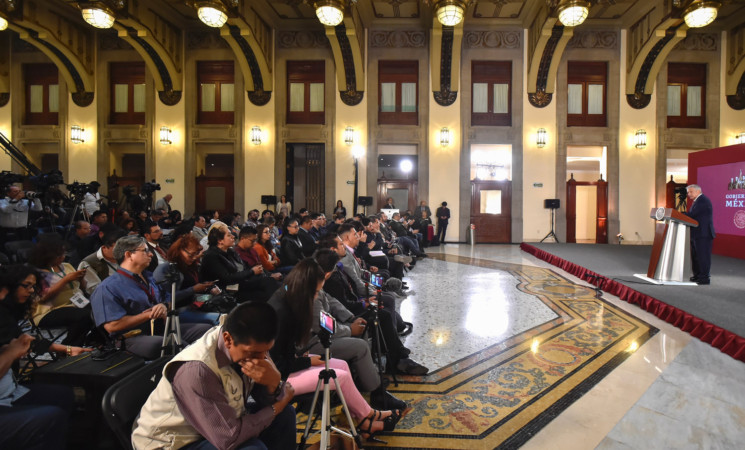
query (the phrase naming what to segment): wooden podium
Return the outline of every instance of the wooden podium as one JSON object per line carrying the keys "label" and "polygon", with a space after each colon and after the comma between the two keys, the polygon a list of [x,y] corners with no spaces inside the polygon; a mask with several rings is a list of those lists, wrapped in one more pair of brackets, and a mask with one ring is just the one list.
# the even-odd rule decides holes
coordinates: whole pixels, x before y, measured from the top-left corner
{"label": "wooden podium", "polygon": [[698,227],[698,222],[673,208],[661,208],[652,208],[650,218],[660,221],[656,224],[655,236],[647,274],[634,274],[638,277],[655,284],[697,285],[687,280],[691,265],[690,256],[689,227]]}

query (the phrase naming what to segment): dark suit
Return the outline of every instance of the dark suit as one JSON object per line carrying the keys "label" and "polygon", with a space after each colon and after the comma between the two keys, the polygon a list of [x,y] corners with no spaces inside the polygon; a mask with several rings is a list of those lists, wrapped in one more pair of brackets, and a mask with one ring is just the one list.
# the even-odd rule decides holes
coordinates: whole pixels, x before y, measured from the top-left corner
{"label": "dark suit", "polygon": [[698,227],[692,227],[690,231],[691,254],[693,275],[696,280],[701,281],[709,281],[711,261],[712,245],[715,234],[713,223],[713,212],[711,200],[701,193],[692,204],[690,209],[686,214],[699,223]]}

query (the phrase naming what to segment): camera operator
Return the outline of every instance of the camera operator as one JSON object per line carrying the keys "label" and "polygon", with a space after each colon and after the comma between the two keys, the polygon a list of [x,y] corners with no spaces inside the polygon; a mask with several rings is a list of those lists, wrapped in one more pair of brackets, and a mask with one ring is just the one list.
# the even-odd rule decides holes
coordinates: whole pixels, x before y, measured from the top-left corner
{"label": "camera operator", "polygon": [[101,207],[101,196],[98,191],[100,185],[97,181],[93,181],[88,185],[85,193],[82,200],[83,206],[86,216],[90,217],[94,212],[98,211]]}
{"label": "camera operator", "polygon": [[15,185],[10,185],[6,191],[6,197],[0,200],[0,228],[3,232],[3,243],[13,240],[28,240],[32,237],[28,225],[29,210],[38,212],[42,211],[42,204],[40,199],[36,197],[34,192],[25,192]]}

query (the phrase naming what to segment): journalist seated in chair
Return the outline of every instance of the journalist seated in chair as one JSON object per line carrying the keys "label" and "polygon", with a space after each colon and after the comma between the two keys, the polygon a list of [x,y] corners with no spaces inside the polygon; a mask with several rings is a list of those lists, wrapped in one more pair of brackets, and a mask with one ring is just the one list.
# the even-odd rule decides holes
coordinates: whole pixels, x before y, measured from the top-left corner
{"label": "journalist seated in chair", "polygon": [[[137,328],[142,334],[127,339],[127,349],[133,353],[148,359],[153,359],[159,357],[162,344],[164,324],[170,302],[170,292],[161,295],[161,291],[146,268],[150,265],[152,254],[148,249],[144,238],[137,236],[126,236],[118,240],[114,248],[114,255],[120,267],[115,274],[105,279],[93,293],[91,300],[96,326],[101,327],[112,337],[119,336]],[[211,326],[207,324],[183,323],[181,329],[183,343],[190,343],[202,336]]]}
{"label": "journalist seated in chair", "polygon": [[303,245],[298,235],[299,229],[298,221],[294,218],[288,218],[285,223],[285,225],[280,242],[280,259],[284,267],[279,269],[280,272],[288,272],[295,265],[304,258],[303,251]]}
{"label": "journalist seated in chair", "polygon": [[119,267],[113,254],[113,250],[117,240],[122,237],[127,235],[126,231],[119,229],[114,229],[105,233],[102,239],[102,245],[97,251],[88,255],[82,260],[78,266],[77,270],[86,270],[83,280],[86,287],[86,293],[90,296],[101,282],[117,271]]}
{"label": "journalist seated in chair", "polygon": [[281,262],[277,256],[271,241],[271,227],[263,224],[256,227],[257,235],[257,240],[254,245],[254,249],[260,258],[264,270],[271,273],[277,272],[277,270],[280,266]]}
{"label": "journalist seated in chair", "polygon": [[179,237],[169,248],[167,255],[167,262],[159,265],[152,275],[161,288],[171,292],[171,282],[176,281],[176,305],[179,311],[180,321],[186,323],[204,323],[216,326],[219,318],[219,313],[197,311],[193,305],[197,295],[206,294],[218,295],[221,291],[214,287],[214,281],[199,281],[199,265],[202,255],[202,249],[197,238],[189,232]]}
{"label": "journalist seated in chair", "polygon": [[241,304],[221,320],[222,326],[213,328],[200,339],[176,356],[165,366],[161,380],[142,408],[132,435],[132,444],[135,449],[155,448],[208,449],[268,449],[287,450],[295,448],[296,420],[294,408],[289,404],[294,394],[292,384],[282,382],[280,374],[268,355],[277,334],[277,315],[271,307],[262,303]]}
{"label": "journalist seated in chair", "polygon": [[62,344],[81,345],[87,333],[93,329],[89,303],[83,291],[86,287],[85,280],[86,270],[77,270],[68,263],[64,262],[65,254],[64,242],[57,235],[42,235],[42,237],[33,249],[30,258],[31,263],[39,270],[41,290],[38,292],[39,298],[32,307],[32,321],[41,328],[67,328],[67,334]]}
{"label": "journalist seated in chair", "polygon": [[[33,336],[23,334],[18,324],[19,319],[27,317],[37,278],[34,269],[28,266],[7,266],[0,269],[0,449],[65,449],[67,445],[67,435],[69,418],[74,405],[71,387],[35,384],[29,385],[20,385],[15,380],[14,371],[18,366],[18,361],[28,353],[36,341]],[[69,350],[58,344],[52,344],[50,350],[77,355],[85,349],[76,347]]]}
{"label": "journalist seated in chair", "polygon": [[219,227],[211,230],[208,236],[209,248],[204,254],[200,272],[200,280],[215,281],[220,288],[225,289],[230,285],[239,284],[237,302],[249,301],[265,301],[273,294],[277,282],[265,275],[261,265],[256,265],[252,267],[246,267],[241,259],[234,250],[235,242],[235,237],[227,228]]}
{"label": "journalist seated in chair", "polygon": [[[279,322],[279,329],[274,346],[271,350],[272,359],[282,374],[294,387],[296,394],[312,393],[316,387],[319,372],[325,368],[320,355],[306,354],[298,356],[297,348],[306,348],[309,343],[313,318],[313,305],[314,299],[323,286],[325,274],[317,262],[310,257],[299,262],[285,279],[285,285],[272,296],[268,303],[277,311]],[[350,415],[358,421],[357,426],[362,436],[368,439],[372,438],[379,430],[393,431],[401,416],[398,410],[377,411],[370,406],[354,384],[348,365],[345,361],[333,358],[329,360],[329,367],[336,371],[337,381],[330,384],[330,389],[340,388],[349,408]]]}

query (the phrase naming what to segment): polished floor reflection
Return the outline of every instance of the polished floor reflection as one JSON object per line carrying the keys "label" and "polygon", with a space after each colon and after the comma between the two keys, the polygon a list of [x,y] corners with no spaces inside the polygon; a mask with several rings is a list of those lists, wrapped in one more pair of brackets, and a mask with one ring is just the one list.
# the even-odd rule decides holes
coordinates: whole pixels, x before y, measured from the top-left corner
{"label": "polished floor reflection", "polygon": [[406,344],[417,358],[434,370],[426,378],[407,377],[395,391],[416,406],[395,432],[385,437],[389,447],[442,448],[533,448],[537,449],[632,448],[737,448],[745,439],[742,425],[745,414],[745,366],[636,307],[607,295],[598,301],[586,284],[520,251],[517,246],[488,246],[447,245],[427,250],[434,258],[422,260],[406,279],[414,292],[399,304],[402,315],[416,325]]}

